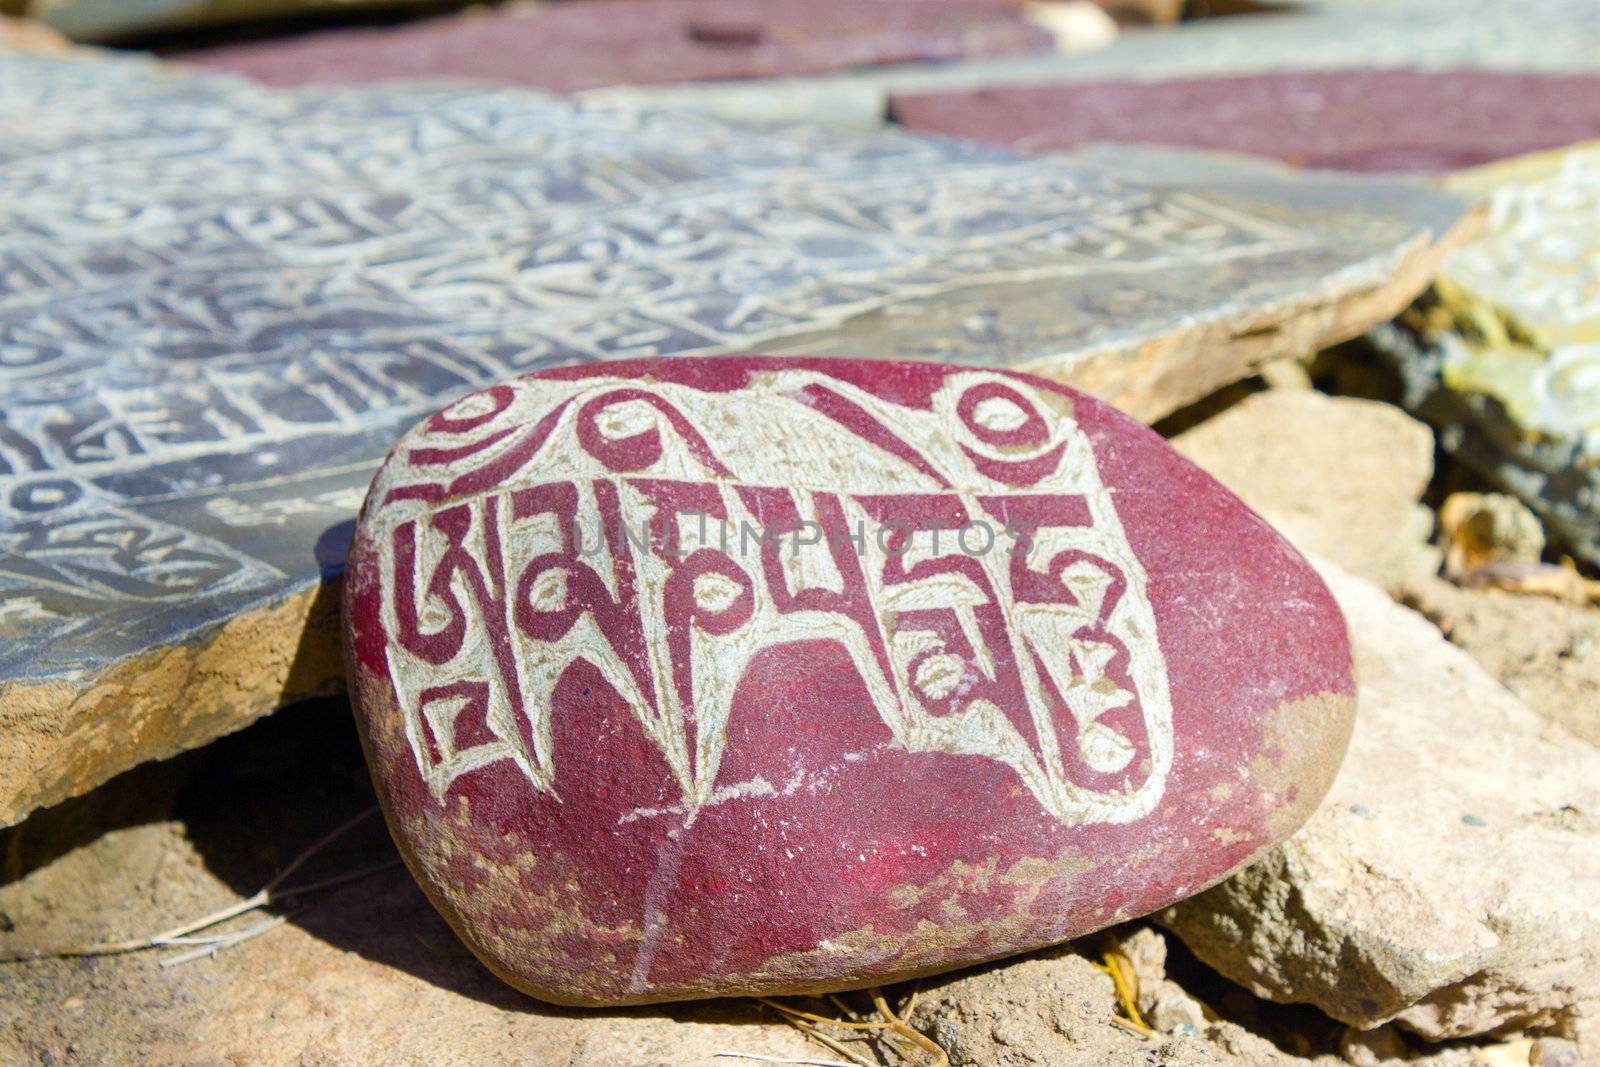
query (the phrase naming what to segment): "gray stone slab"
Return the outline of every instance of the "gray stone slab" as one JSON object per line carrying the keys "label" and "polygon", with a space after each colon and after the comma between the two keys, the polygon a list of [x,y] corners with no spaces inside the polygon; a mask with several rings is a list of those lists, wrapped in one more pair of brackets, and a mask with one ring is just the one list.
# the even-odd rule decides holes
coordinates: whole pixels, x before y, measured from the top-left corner
{"label": "gray stone slab", "polygon": [[0,824],[92,786],[116,771],[206,740],[300,695],[338,687],[342,675],[332,623],[346,536],[372,470],[401,429],[459,392],[567,360],[743,350],[937,358],[1026,369],[1092,390],[1148,420],[1269,361],[1355,334],[1407,304],[1462,233],[1467,201],[1401,183],[1298,176],[1287,169],[1163,151],[1094,151],[1046,160],[890,131],[865,137],[811,128],[758,136],[694,116],[593,114],[528,90],[401,87],[283,92],[131,60],[15,58],[0,62],[0,788]]}

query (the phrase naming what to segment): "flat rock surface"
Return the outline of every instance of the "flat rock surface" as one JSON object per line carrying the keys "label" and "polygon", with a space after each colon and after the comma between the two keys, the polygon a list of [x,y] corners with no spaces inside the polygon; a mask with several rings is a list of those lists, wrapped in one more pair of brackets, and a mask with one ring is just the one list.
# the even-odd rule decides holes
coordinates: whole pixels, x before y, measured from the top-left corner
{"label": "flat rock surface", "polygon": [[1274,390],[1253,395],[1175,438],[1173,446],[1237,494],[1305,552],[1327,558],[1367,578],[1389,585],[1416,571],[1437,571],[1438,559],[1424,548],[1433,526],[1432,512],[1418,504],[1433,474],[1433,436],[1427,427],[1390,404],[1330,396],[1312,391]]}
{"label": "flat rock surface", "polygon": [[1592,1050],[1600,1004],[1600,846],[1600,752],[1541,719],[1420,616],[1395,604],[1378,589],[1329,565],[1323,570],[1350,623],[1356,653],[1361,710],[1346,762],[1321,808],[1293,839],[1235,878],[1164,913],[1163,920],[1204,961],[1263,996],[1287,1002],[1309,1002],[1336,1018],[1367,1029],[1389,1019],[1433,1041],[1522,1027],[1580,1039]]}
{"label": "flat rock surface", "polygon": [[1595,219],[1600,216],[1600,145],[1593,144],[1527,157],[1456,175],[1449,184],[1466,192],[1491,196],[1491,232],[1450,258],[1433,291],[1396,325],[1374,333],[1375,341],[1391,354],[1406,382],[1408,404],[1440,428],[1442,446],[1521,499],[1543,517],[1549,531],[1591,564],[1600,564],[1600,241],[1595,241]]}
{"label": "flat rock surface", "polygon": [[1001,0],[806,0],[800,3],[753,4],[738,0],[592,0],[471,12],[389,28],[331,30],[279,40],[233,45],[182,54],[182,61],[242,73],[274,86],[358,82],[389,78],[455,77],[508,82],[566,91],[613,85],[743,78],[793,77],[874,64],[940,60],[1052,49],[1051,35],[1022,16],[1018,5]]}
{"label": "flat rock surface", "polygon": [[592,114],[526,91],[400,88],[284,93],[128,60],[12,58],[0,67],[1,255],[0,382],[8,398],[0,435],[0,687],[8,733],[0,755],[0,824],[90,787],[120,769],[203,742],[295,697],[339,686],[332,588],[358,501],[380,458],[404,426],[465,391],[541,366],[625,356],[741,350],[908,356],[1029,369],[1083,388],[1149,420],[1247,373],[1257,362],[1310,350],[1392,315],[1420,289],[1461,229],[1463,201],[1400,185],[1320,178],[1160,152],[1112,152],[1043,161],[893,133],[862,137],[810,130],[759,137],[693,117]]}
{"label": "flat rock surface", "polygon": [[811,115],[822,121],[877,125],[891,93],[964,92],[990,87],[1057,84],[1131,79],[1151,81],[1288,72],[1400,69],[1431,71],[1492,70],[1519,73],[1592,73],[1600,71],[1600,17],[1589,0],[1531,0],[1513,5],[1487,0],[1332,0],[1290,5],[1290,12],[1203,19],[1160,30],[1124,32],[1107,47],[1077,54],[1008,56],[944,65],[906,65],[835,74],[806,80],[592,90],[594,99],[625,106],[667,106],[757,117]]}
{"label": "flat rock surface", "polygon": [[629,1003],[744,993],[814,992],[879,984],[1053,944],[1159,908],[1218,881],[1300,825],[1337,769],[1354,712],[1345,624],[1307,563],[1270,527],[1148,429],[1094,399],[1028,376],[914,363],[741,357],[622,362],[529,375],[456,401],[403,436],[375,478],[357,526],[343,593],[351,690],[386,816],[414,874],[472,949],[517,988],[559,1003]]}
{"label": "flat rock surface", "polygon": [[[111,957],[0,964],[0,1062],[120,1063],[132,1047],[153,1064],[341,1067],[374,1060],[410,1067],[452,1062],[578,1067],[708,1067],[761,1061],[716,1057],[719,1051],[793,1059],[839,1059],[744,999],[622,1010],[562,1010],[516,994],[471,958],[404,869],[380,820],[372,817],[312,858],[284,889],[369,870],[354,882],[291,897],[270,913],[252,912],[212,931],[232,935],[275,915],[288,921],[207,959],[161,968],[189,947]],[[0,954],[150,934],[250,897],[299,851],[375,801],[349,709],[342,699],[300,704],[202,750],[137,770],[0,834]],[[1340,1027],[1310,1010],[1281,1009],[1152,955],[1160,936],[1118,929],[1138,974],[1144,1011],[1178,979],[1225,1018],[1192,1034],[1142,1040],[1112,1022],[1120,1012],[1108,976],[1090,967],[1104,947],[1099,935],[1059,950],[924,981],[911,1022],[946,1048],[955,1067],[1037,1067],[1041,1064],[1169,1065],[1329,1066]],[[1412,1049],[1413,1063],[1444,1067],[1485,1067],[1475,1048]],[[903,985],[887,992],[897,1006],[911,990]],[[837,1010],[826,1002],[796,1002],[826,1014]]]}
{"label": "flat rock surface", "polygon": [[911,129],[1006,145],[1023,152],[1060,151],[1099,141],[1132,142],[1233,151],[1275,158],[1298,165],[1347,171],[1446,172],[1600,136],[1600,76],[1364,69],[1153,81],[1080,82],[1062,85],[978,89],[968,92],[895,95],[891,101],[892,116]]}
{"label": "flat rock surface", "polygon": [[1574,605],[1557,599],[1490,589],[1462,589],[1442,579],[1413,574],[1398,588],[1402,601],[1436,624],[1451,643],[1462,648],[1535,711],[1590,744],[1600,747],[1600,608]]}

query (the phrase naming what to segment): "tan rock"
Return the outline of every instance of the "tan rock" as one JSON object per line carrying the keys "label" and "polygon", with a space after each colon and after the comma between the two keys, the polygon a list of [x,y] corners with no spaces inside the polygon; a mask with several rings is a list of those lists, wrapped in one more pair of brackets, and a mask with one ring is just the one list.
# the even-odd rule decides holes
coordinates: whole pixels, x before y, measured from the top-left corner
{"label": "tan rock", "polygon": [[1392,1025],[1385,1025],[1369,1030],[1361,1030],[1351,1027],[1346,1029],[1340,1040],[1340,1054],[1344,1061],[1354,1067],[1383,1067],[1388,1064],[1394,1064],[1406,1058],[1407,1051],[1405,1041]]}
{"label": "tan rock", "polygon": [[[838,1060],[747,999],[607,1012],[554,1008],[517,995],[470,957],[401,868],[379,821],[371,819],[315,857],[286,883],[290,887],[391,863],[344,887],[290,897],[280,925],[209,958],[161,969],[187,948],[100,958],[0,964],[0,1063],[121,1063],[131,1048],[152,1064],[342,1067],[346,1064],[625,1067],[759,1063],[717,1053],[809,1060]],[[294,709],[182,759],[147,766],[0,834],[0,954],[152,932],[241,901],[303,847],[372,799],[358,744],[341,701],[326,701]],[[1109,978],[1081,954],[1100,949],[1099,940],[925,982],[912,1021],[950,1047],[953,1063],[990,1067],[1086,1064],[1186,1067],[1329,1067],[1331,1047],[1293,1040],[1294,1056],[1234,1022],[1209,1022],[1202,1031],[1141,1040],[1112,1021],[1120,1012]],[[1165,935],[1145,928],[1120,943],[1143,983],[1164,992]],[[1466,1047],[1411,1060],[1411,1067],[1484,1067]],[[266,917],[258,911],[215,929],[235,933]]]}
{"label": "tan rock", "polygon": [[1452,644],[1459,646],[1534,711],[1591,744],[1600,745],[1600,611],[1551,597],[1525,595],[1496,589],[1464,589],[1438,578],[1421,575],[1408,578],[1399,589],[1400,600],[1432,621]]}
{"label": "tan rock", "polygon": [[1351,624],[1361,685],[1361,712],[1346,761],[1324,805],[1295,837],[1239,876],[1162,914],[1163,920],[1201,959],[1264,997],[1312,1003],[1340,1021],[1366,1029],[1391,1020],[1433,1041],[1521,1026],[1593,1042],[1600,1003],[1600,766],[1600,753],[1544,722],[1419,616],[1395,604],[1370,584],[1327,565],[1323,572]]}
{"label": "tan rock", "polygon": [[1179,1032],[1185,1027],[1197,1032],[1205,1028],[1206,1022],[1204,1010],[1200,1003],[1175,982],[1164,980],[1156,985],[1150,995],[1151,1006],[1145,1014],[1148,1024],[1156,1030],[1165,1033]]}
{"label": "tan rock", "polygon": [[1275,1053],[1270,1044],[1239,1031],[1238,1053],[1199,1034],[1165,1035],[1147,1041],[1111,1022],[1119,1008],[1111,979],[1074,950],[1062,949],[924,982],[911,1022],[945,1048],[953,1067],[1032,1067],[1061,1064],[1137,1064],[1155,1062],[1172,1067],[1249,1064],[1256,1067],[1305,1062]]}
{"label": "tan rock", "polygon": [[57,32],[46,25],[31,19],[15,18],[0,14],[0,53],[9,52],[28,54],[49,54],[64,51],[71,47],[70,43]]}
{"label": "tan rock", "polygon": [[1250,396],[1174,439],[1178,449],[1220,480],[1306,552],[1320,555],[1373,580],[1390,583],[1406,573],[1431,570],[1437,562],[1423,545],[1432,527],[1431,513],[1417,504],[1432,475],[1433,439],[1427,427],[1391,405],[1294,390],[1274,390]]}
{"label": "tan rock", "polygon": [[1538,562],[1545,547],[1544,531],[1536,516],[1516,498],[1505,494],[1458,492],[1450,495],[1439,509],[1437,522],[1440,542],[1445,554],[1444,573],[1448,576],[1464,575],[1475,568],[1494,563],[1534,564]]}

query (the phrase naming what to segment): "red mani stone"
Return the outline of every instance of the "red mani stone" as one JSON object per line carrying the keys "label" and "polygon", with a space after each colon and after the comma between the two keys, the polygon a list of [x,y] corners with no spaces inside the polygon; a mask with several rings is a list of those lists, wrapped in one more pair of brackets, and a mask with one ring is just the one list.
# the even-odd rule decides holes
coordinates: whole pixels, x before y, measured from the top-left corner
{"label": "red mani stone", "polygon": [[1549,75],[1496,72],[1359,69],[1340,71],[1279,73],[1157,81],[1116,81],[983,89],[963,92],[895,95],[890,104],[895,118],[911,129],[1006,145],[1023,152],[1061,151],[1098,141],[1133,142],[1240,152],[1277,158],[1297,165],[1358,172],[1445,172],[1600,136],[1600,79],[1590,75]]}
{"label": "red mani stone", "polygon": [[1023,374],[928,364],[760,357],[665,359],[572,367],[525,377],[461,399],[407,433],[376,476],[359,521],[345,583],[347,651],[357,714],[388,823],[413,873],[465,942],[506,981],[544,1000],[587,1005],[835,989],[887,982],[1044,946],[1162,907],[1216,882],[1295,829],[1323,796],[1349,739],[1354,691],[1345,624],[1318,576],[1267,523],[1146,428],[1093,398]]}
{"label": "red mani stone", "polygon": [[399,78],[472,77],[570,91],[622,84],[644,84],[723,79],[789,77],[874,65],[1049,51],[1052,38],[1007,0],[794,0],[755,5],[748,0],[605,0],[483,10],[385,28],[341,29],[185,53],[183,61],[244,74],[270,85],[337,84]]}

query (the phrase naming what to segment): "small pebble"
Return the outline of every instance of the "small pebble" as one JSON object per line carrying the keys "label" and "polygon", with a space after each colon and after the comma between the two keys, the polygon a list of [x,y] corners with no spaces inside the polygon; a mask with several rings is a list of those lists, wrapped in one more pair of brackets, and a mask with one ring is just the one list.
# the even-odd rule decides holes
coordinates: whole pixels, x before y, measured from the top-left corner
{"label": "small pebble", "polygon": [[1474,827],[1484,827],[1488,825],[1486,820],[1476,815],[1469,814],[1461,816],[1461,822],[1466,825]]}
{"label": "small pebble", "polygon": [[1353,814],[1363,818],[1374,818],[1376,813],[1364,804],[1351,804],[1348,810]]}
{"label": "small pebble", "polygon": [[1530,1057],[1531,1067],[1580,1067],[1581,1062],[1577,1045],[1572,1041],[1560,1038],[1542,1037],[1534,1042]]}
{"label": "small pebble", "polygon": [[1199,1028],[1192,1024],[1187,1022],[1178,1024],[1173,1028],[1172,1033],[1179,1035],[1190,1036],[1199,1036],[1201,1032]]}

